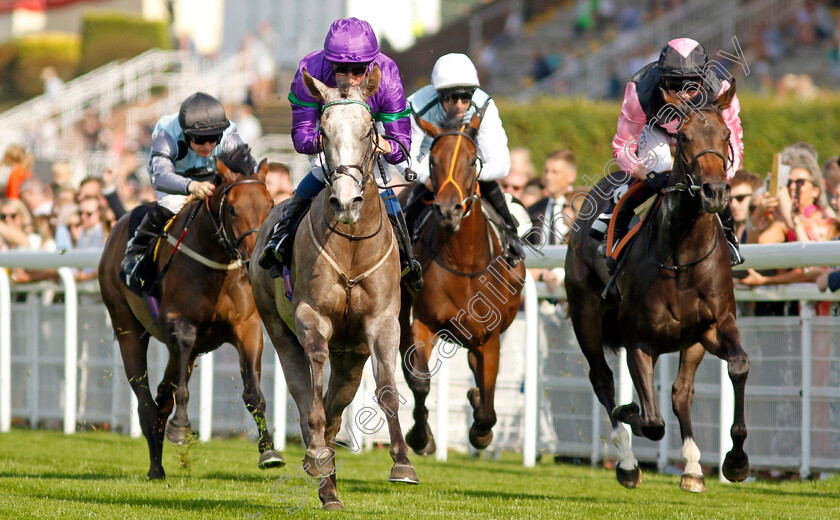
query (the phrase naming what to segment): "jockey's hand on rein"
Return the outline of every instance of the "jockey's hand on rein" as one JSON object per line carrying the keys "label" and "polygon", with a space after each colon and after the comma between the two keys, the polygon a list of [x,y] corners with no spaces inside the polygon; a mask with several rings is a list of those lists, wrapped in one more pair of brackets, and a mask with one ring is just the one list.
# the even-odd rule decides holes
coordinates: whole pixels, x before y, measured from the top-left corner
{"label": "jockey's hand on rein", "polygon": [[189,193],[193,195],[197,198],[202,200],[212,195],[214,191],[215,187],[213,183],[204,181],[192,181],[188,186]]}
{"label": "jockey's hand on rein", "polygon": [[374,151],[378,148],[381,153],[386,155],[390,153],[393,149],[391,143],[385,138],[381,135],[377,135],[378,138],[376,143],[374,143]]}

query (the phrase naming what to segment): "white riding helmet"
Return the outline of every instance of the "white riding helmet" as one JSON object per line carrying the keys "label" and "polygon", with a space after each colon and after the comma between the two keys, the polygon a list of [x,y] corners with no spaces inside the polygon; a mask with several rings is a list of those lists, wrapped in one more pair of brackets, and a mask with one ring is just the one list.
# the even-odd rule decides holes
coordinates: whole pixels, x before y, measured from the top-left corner
{"label": "white riding helmet", "polygon": [[477,72],[475,67],[471,60],[466,55],[459,53],[450,53],[440,57],[434,65],[431,78],[434,89],[438,90],[456,87],[477,87],[480,85]]}

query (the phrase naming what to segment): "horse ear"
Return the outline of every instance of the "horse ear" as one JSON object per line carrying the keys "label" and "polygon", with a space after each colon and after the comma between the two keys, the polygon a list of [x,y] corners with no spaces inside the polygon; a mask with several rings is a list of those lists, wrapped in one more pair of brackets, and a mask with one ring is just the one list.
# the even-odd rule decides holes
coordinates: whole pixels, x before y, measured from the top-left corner
{"label": "horse ear", "polygon": [[472,117],[468,125],[469,128],[473,128],[477,131],[481,123],[481,118],[477,113],[472,116]]}
{"label": "horse ear", "polygon": [[732,78],[730,87],[722,94],[717,98],[717,103],[720,107],[722,111],[729,108],[734,98],[736,90],[736,80]]}
{"label": "horse ear", "polygon": [[312,77],[304,67],[303,72],[303,82],[310,94],[319,101],[324,101],[328,87],[323,83],[317,79]]}
{"label": "horse ear", "polygon": [[675,95],[673,95],[667,90],[661,87],[660,88],[663,95],[664,101],[665,99],[666,104],[677,106],[681,105],[681,101],[679,97]]}
{"label": "horse ear", "polygon": [[233,172],[226,166],[222,160],[217,159],[216,164],[219,175],[223,182],[230,183],[228,182],[233,182],[233,178],[237,176],[237,174]]}
{"label": "horse ear", "polygon": [[265,157],[259,164],[257,170],[254,174],[254,177],[260,181],[264,183],[268,170],[268,162]]}
{"label": "horse ear", "polygon": [[381,71],[378,64],[375,64],[361,85],[361,89],[366,97],[373,97],[379,89],[381,78]]}
{"label": "horse ear", "polygon": [[417,123],[426,134],[432,137],[434,137],[443,131],[443,130],[429,122],[424,120],[420,117],[416,117],[415,119]]}

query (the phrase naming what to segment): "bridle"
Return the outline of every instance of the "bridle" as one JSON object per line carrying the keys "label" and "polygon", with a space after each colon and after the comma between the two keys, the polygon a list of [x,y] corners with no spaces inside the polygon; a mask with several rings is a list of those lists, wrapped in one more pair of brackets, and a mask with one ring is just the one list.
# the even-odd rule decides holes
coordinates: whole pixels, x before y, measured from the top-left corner
{"label": "bridle", "polygon": [[[378,142],[378,132],[371,118],[370,129],[365,139],[372,145],[368,146],[360,165],[353,164],[341,165],[331,169],[324,150],[324,145],[318,152],[319,159],[323,171],[326,172],[327,181],[332,185],[339,176],[346,176],[351,178],[359,187],[360,191],[364,191],[366,184],[373,176],[373,164],[375,160],[375,152],[373,144]],[[366,102],[362,101],[345,99],[325,103],[321,109],[322,118],[324,112],[329,108],[335,106],[353,104],[357,104],[365,107],[370,113],[370,107]],[[360,181],[350,172],[351,168],[358,170],[362,177]],[[328,138],[320,127],[319,133],[324,141]]]}
{"label": "bridle", "polygon": [[462,125],[459,130],[448,130],[441,132],[434,137],[430,146],[429,154],[431,154],[434,147],[443,136],[457,136],[457,138],[450,163],[447,176],[443,183],[438,188],[435,193],[435,206],[437,206],[437,199],[440,195],[441,191],[449,184],[453,185],[457,191],[463,208],[464,208],[462,218],[466,218],[471,212],[480,196],[475,188],[477,184],[480,173],[483,168],[483,163],[476,153],[476,159],[479,163],[479,167],[475,169],[474,179],[471,183],[472,189],[472,193],[466,196],[460,185],[454,179],[454,175],[456,159],[460,150],[462,138],[467,139],[478,152],[478,146],[474,138],[468,133],[464,131],[467,125]]}
{"label": "bridle", "polygon": [[251,178],[237,181],[225,186],[219,201],[218,210],[219,220],[217,221],[210,206],[210,196],[206,200],[206,207],[210,216],[211,221],[215,229],[215,234],[219,236],[219,242],[230,257],[239,260],[242,265],[246,265],[250,260],[239,250],[239,246],[246,237],[251,234],[259,231],[260,227],[252,228],[232,238],[227,230],[227,222],[225,209],[227,205],[227,198],[229,193],[234,187],[247,184],[260,184],[264,186],[264,183],[260,180]]}

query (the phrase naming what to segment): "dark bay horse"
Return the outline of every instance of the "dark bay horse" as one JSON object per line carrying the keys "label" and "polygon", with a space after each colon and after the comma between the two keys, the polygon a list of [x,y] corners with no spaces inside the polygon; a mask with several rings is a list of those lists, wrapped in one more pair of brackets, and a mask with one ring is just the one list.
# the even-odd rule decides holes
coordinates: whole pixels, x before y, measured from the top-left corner
{"label": "dark bay horse", "polygon": [[[253,250],[257,231],[274,203],[264,185],[267,164],[264,160],[254,176],[235,173],[219,160],[216,187],[213,195],[204,201],[195,200],[185,205],[168,228],[168,236],[178,238],[191,216],[192,220],[175,254],[172,242],[161,240],[155,263],[159,272],[171,260],[159,285],[159,309],[157,321],[153,319],[146,300],[130,291],[120,277],[120,264],[126,252],[130,215],[126,215],[114,226],[105,245],[98,271],[102,298],[110,315],[130,385],[137,398],[141,429],[148,443],[150,456],[149,479],[161,479],[166,477],[161,462],[163,435],[178,445],[192,432],[186,411],[189,395],[187,386],[197,355],[212,351],[224,343],[231,343],[238,350],[243,384],[243,400],[256,421],[259,432],[260,468],[282,466],[284,462],[280,454],[273,449],[273,441],[265,420],[265,400],[259,386],[263,336],[246,269]],[[147,366],[147,353],[150,334],[168,347],[169,359],[155,399],[151,395]],[[174,406],[175,414],[167,429],[165,424]]]}
{"label": "dark bay horse", "polygon": [[441,129],[423,120],[418,121],[424,131],[433,138],[430,153],[430,177],[435,196],[433,208],[434,218],[429,218],[420,233],[414,252],[424,268],[425,288],[416,294],[403,288],[402,295],[400,351],[403,357],[403,372],[415,398],[414,425],[407,435],[408,444],[418,453],[431,455],[436,449],[425,402],[430,390],[429,361],[435,341],[440,338],[468,348],[468,359],[478,387],[469,390],[467,396],[474,411],[469,436],[470,443],[477,449],[485,449],[493,439],[492,428],[496,422],[494,395],[499,366],[500,334],[509,327],[518,310],[525,274],[523,262],[512,269],[501,256],[503,249],[482,209],[477,181],[479,174],[476,137],[481,120],[480,112],[466,126],[453,119]]}
{"label": "dark bay horse", "polygon": [[[325,509],[344,509],[336,491],[336,473],[344,463],[336,463],[335,440],[341,426],[342,412],[352,401],[358,389],[366,361],[370,358],[376,383],[376,400],[384,413],[391,437],[390,454],[394,462],[389,479],[394,482],[418,483],[398,421],[399,396],[396,390],[394,371],[398,357],[400,269],[398,251],[388,216],[373,176],[376,132],[366,99],[376,93],[382,76],[376,65],[360,86],[331,88],[304,72],[304,82],[312,96],[324,103],[321,124],[324,169],[329,185],[313,202],[296,235],[290,272],[295,286],[291,302],[286,296],[283,278],[272,279],[256,262],[249,269],[257,306],[283,366],[287,384],[299,410],[302,435],[306,448],[304,467],[311,476],[321,479],[319,495]],[[271,231],[283,211],[280,204],[270,214],[259,233],[254,253],[259,256]],[[324,397],[324,369],[329,359],[331,371]]]}
{"label": "dark bay horse", "polygon": [[[607,279],[605,261],[595,253],[599,242],[588,234],[595,217],[607,209],[609,201],[598,193],[608,193],[621,174],[603,180],[588,196],[571,235],[566,261],[566,288],[574,331],[590,368],[590,379],[595,393],[608,412],[613,429],[612,440],[618,450],[617,478],[624,487],[637,487],[642,477],[629,444],[629,437],[619,422],[629,423],[634,434],[656,440],[662,439],[666,427],[658,406],[653,367],[660,354],[680,351],[679,371],[672,389],[672,406],[680,424],[685,465],[680,488],[690,491],[705,491],[705,485],[699,461],[700,453],[693,438],[690,413],[694,390],[694,373],[706,350],[726,361],[735,396],[735,411],[731,434],[733,446],[724,459],[723,472],[730,481],[742,481],[749,475],[749,460],[743,448],[747,433],[744,416],[744,390],[750,363],[740,344],[728,247],[717,214],[728,203],[730,190],[725,170],[729,164],[729,132],[721,114],[731,103],[736,88],[732,88],[703,107],[689,106],[666,93],[666,101],[680,114],[675,163],[660,207],[629,249],[624,266],[616,282],[624,299],[602,300],[600,296]],[[616,407],[613,375],[605,360],[604,348],[626,347],[628,364],[642,410],[634,403]]]}

